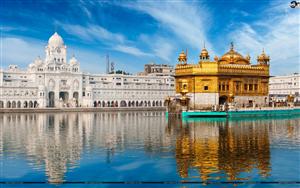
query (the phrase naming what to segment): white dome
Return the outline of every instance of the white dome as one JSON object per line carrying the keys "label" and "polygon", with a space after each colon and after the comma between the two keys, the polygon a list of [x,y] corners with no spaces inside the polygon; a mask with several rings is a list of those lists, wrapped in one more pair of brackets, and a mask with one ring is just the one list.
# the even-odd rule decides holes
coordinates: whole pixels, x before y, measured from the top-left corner
{"label": "white dome", "polygon": [[60,47],[64,46],[64,42],[61,36],[56,32],[49,38],[48,43],[48,45],[52,47]]}
{"label": "white dome", "polygon": [[35,59],[34,64],[37,65],[41,65],[43,63],[40,57],[39,57]]}
{"label": "white dome", "polygon": [[29,63],[29,68],[35,68],[35,66],[32,62],[30,65]]}
{"label": "white dome", "polygon": [[69,62],[71,66],[76,65],[78,62],[78,60],[73,56],[70,60]]}

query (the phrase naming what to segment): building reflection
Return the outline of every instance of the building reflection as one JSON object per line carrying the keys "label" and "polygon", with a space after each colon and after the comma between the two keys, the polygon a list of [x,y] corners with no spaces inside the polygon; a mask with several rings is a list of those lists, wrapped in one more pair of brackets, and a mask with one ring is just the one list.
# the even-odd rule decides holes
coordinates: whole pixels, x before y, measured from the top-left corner
{"label": "building reflection", "polygon": [[0,158],[4,157],[16,158],[25,156],[29,164],[37,170],[45,171],[49,182],[61,182],[66,180],[65,173],[77,167],[82,154],[88,152],[96,155],[106,153],[106,158],[101,162],[112,163],[119,153],[128,150],[136,151],[144,150],[145,154],[162,156],[174,151],[177,164],[178,174],[183,178],[195,178],[195,174],[191,173],[190,169],[198,171],[196,176],[200,176],[201,180],[208,180],[222,178],[230,180],[236,180],[248,177],[240,175],[258,169],[261,177],[267,177],[270,173],[270,145],[294,147],[300,145],[300,134],[299,119],[243,120],[229,121],[217,119],[184,121],[170,118],[166,127],[166,119],[163,112],[112,112],[110,113],[58,113],[48,114],[44,113],[36,114],[0,114]]}
{"label": "building reflection", "polygon": [[299,125],[299,119],[285,120],[236,120],[228,121],[225,119],[196,120],[182,121],[172,117],[168,122],[167,133],[172,134],[176,133],[176,157],[178,173],[183,178],[189,178],[194,177],[193,170],[196,170],[202,181],[215,180],[221,179],[228,180],[245,180],[250,179],[249,173],[256,169],[262,178],[268,177],[271,171],[270,156],[270,140],[275,140],[278,135],[293,137],[289,140],[299,140]]}
{"label": "building reflection", "polygon": [[161,112],[138,112],[116,113],[71,113],[39,114],[4,114],[0,115],[0,156],[7,155],[14,157],[25,155],[30,164],[35,168],[39,170],[45,170],[49,182],[61,182],[65,180],[65,173],[71,169],[77,167],[79,161],[84,150],[90,152],[98,149],[102,150],[106,150],[106,162],[111,162],[116,149],[120,151],[127,149],[133,149],[137,146],[145,148],[145,152],[153,152],[158,146],[169,145],[171,141],[163,136],[164,134],[165,120]]}

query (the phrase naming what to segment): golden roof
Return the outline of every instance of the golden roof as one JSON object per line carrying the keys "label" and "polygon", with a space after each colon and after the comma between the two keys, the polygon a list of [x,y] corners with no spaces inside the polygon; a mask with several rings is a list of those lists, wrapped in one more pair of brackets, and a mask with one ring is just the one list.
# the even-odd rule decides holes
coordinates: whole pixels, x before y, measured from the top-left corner
{"label": "golden roof", "polygon": [[250,64],[250,58],[246,58],[242,56],[242,55],[235,51],[233,47],[233,43],[231,43],[231,47],[229,51],[222,56],[218,61],[220,64],[238,64],[245,65]]}
{"label": "golden roof", "polygon": [[201,52],[200,54],[200,58],[203,57],[209,57],[209,55],[207,49],[204,47]]}
{"label": "golden roof", "polygon": [[179,56],[178,59],[179,62],[186,62],[187,58],[186,53],[185,55],[184,51],[182,51]]}
{"label": "golden roof", "polygon": [[260,62],[269,62],[270,61],[270,57],[269,56],[265,54],[264,50],[263,48],[262,54],[257,57],[257,61]]}

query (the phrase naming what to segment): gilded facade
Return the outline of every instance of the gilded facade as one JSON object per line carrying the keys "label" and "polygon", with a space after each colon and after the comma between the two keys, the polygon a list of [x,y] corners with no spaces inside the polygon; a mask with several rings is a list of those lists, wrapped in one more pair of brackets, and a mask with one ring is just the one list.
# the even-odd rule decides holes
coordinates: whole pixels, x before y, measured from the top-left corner
{"label": "gilded facade", "polygon": [[186,53],[181,52],[178,58],[178,63],[175,68],[176,88],[176,93],[180,94],[189,98],[190,102],[190,108],[210,107],[216,105],[227,103],[234,103],[238,106],[249,106],[257,105],[262,106],[267,103],[269,75],[269,64],[270,58],[263,50],[262,54],[257,57],[257,64],[251,64],[249,55],[243,56],[235,50],[233,44],[231,44],[230,50],[222,56],[220,57],[215,56],[213,62],[206,48],[203,48],[199,56],[199,62],[195,64],[188,63]]}

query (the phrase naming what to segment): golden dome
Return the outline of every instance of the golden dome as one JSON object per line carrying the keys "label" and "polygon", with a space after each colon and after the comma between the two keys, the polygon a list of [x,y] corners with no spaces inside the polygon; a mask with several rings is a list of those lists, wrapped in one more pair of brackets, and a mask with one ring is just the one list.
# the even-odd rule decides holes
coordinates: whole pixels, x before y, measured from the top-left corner
{"label": "golden dome", "polygon": [[206,48],[205,47],[205,43],[204,41],[204,45],[202,50],[199,56],[200,57],[200,61],[203,60],[201,61],[205,60],[203,61],[208,60],[209,60],[210,57],[208,52]]}
{"label": "golden dome", "polygon": [[263,48],[262,54],[257,57],[257,62],[263,64],[268,64],[269,60],[270,62],[270,57],[269,56],[265,54],[264,50]]}
{"label": "golden dome", "polygon": [[182,51],[179,56],[178,59],[179,62],[186,62],[187,61],[187,57],[185,53],[183,52],[185,51]]}
{"label": "golden dome", "polygon": [[242,56],[242,55],[235,51],[233,47],[233,43],[231,43],[231,47],[230,50],[221,57],[218,62],[221,64],[238,64],[245,65],[250,64],[249,58],[246,58]]}
{"label": "golden dome", "polygon": [[204,59],[208,60],[209,59],[209,55],[208,52],[205,47],[204,47],[201,52],[199,56],[200,58],[200,60],[206,60]]}

